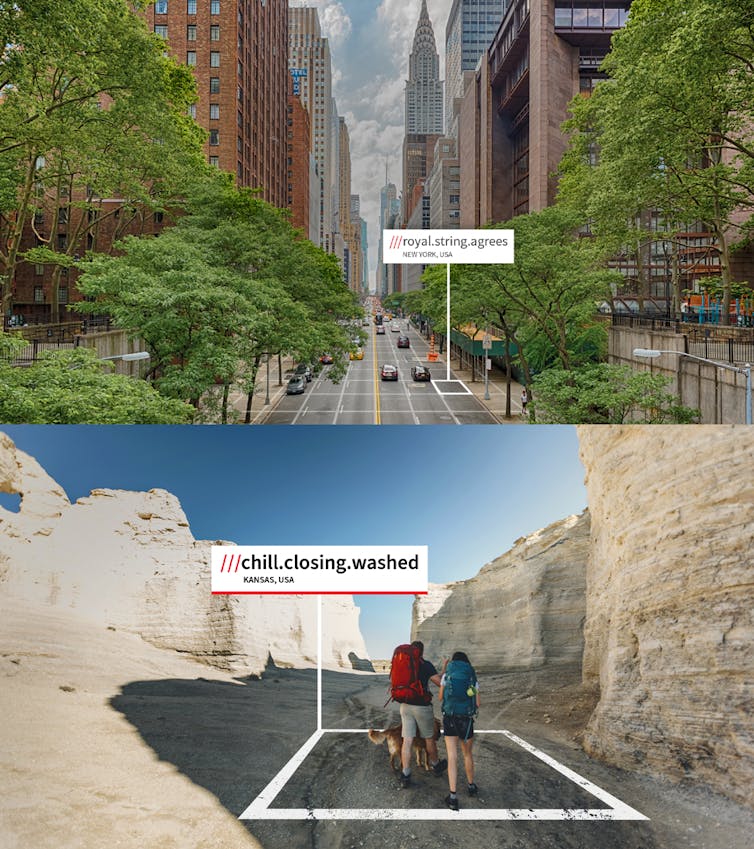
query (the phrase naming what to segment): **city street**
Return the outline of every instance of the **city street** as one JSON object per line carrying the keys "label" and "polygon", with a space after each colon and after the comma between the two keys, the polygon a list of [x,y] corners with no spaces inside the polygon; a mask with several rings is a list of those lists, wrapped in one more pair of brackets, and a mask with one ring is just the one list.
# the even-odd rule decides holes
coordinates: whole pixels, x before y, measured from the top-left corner
{"label": "city street", "polygon": [[[399,320],[400,332],[391,331],[390,322],[386,322],[384,335],[378,335],[374,325],[362,328],[368,335],[363,360],[350,361],[345,378],[337,385],[328,380],[328,365],[309,383],[303,395],[284,396],[265,420],[264,424],[308,424],[321,425],[344,424],[495,424],[496,420],[484,406],[471,394],[440,395],[433,384],[435,380],[445,380],[447,367],[444,358],[434,364],[427,361],[429,345],[413,327],[406,331],[406,320]],[[411,375],[411,367],[420,364],[430,368],[433,382],[414,382]],[[380,368],[387,363],[395,365],[398,370],[398,381],[383,381],[380,377]],[[409,335],[410,347],[399,349],[396,344],[401,334]],[[451,379],[456,377],[451,369]]]}

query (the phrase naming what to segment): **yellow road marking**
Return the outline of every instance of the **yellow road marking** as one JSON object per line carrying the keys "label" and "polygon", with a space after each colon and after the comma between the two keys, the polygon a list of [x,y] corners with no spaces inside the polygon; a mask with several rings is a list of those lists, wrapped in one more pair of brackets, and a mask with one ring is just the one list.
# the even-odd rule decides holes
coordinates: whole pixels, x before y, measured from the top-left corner
{"label": "yellow road marking", "polygon": [[378,365],[376,343],[376,330],[373,326],[372,331],[373,348],[374,370],[375,403],[375,424],[381,424],[380,403]]}

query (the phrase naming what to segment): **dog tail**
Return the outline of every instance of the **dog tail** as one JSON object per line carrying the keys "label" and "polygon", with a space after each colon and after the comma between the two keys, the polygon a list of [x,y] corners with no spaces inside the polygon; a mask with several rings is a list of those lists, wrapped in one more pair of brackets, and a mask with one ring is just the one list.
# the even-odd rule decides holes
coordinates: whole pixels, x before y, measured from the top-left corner
{"label": "dog tail", "polygon": [[373,729],[368,729],[368,736],[370,741],[377,745],[378,745],[385,741],[386,737],[384,731]]}

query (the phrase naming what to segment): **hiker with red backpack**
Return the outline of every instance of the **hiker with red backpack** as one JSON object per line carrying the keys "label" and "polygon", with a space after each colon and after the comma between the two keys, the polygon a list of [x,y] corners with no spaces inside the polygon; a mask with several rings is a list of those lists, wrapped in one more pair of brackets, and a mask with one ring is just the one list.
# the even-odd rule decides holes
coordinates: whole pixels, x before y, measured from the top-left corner
{"label": "hiker with red backpack", "polygon": [[470,796],[476,796],[479,791],[474,779],[473,738],[473,724],[479,705],[479,687],[475,672],[466,653],[457,650],[449,661],[445,661],[439,696],[443,717],[443,729],[448,759],[448,770],[449,794],[445,799],[446,805],[452,810],[459,811],[459,803],[457,793],[457,744],[460,743],[468,785],[467,789]]}
{"label": "hiker with red backpack", "polygon": [[392,700],[399,702],[403,739],[401,755],[402,770],[399,786],[403,789],[411,786],[411,756],[414,737],[418,735],[424,738],[431,770],[437,776],[441,775],[448,763],[445,759],[439,761],[437,745],[435,738],[435,720],[432,705],[432,695],[429,689],[430,681],[439,687],[441,679],[434,665],[423,657],[424,645],[419,640],[398,646],[393,653],[390,677]]}

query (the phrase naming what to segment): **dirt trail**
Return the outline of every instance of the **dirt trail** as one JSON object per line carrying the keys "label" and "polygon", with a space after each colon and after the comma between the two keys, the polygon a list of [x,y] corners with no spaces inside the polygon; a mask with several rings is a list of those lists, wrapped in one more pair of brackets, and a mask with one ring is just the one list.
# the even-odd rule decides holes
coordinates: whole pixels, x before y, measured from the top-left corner
{"label": "dirt trail", "polygon": [[[53,615],[0,608],[0,747],[0,845],[5,849],[100,849],[114,847],[161,849],[313,849],[492,847],[518,849],[746,849],[754,826],[753,813],[706,791],[680,788],[663,781],[627,773],[588,759],[575,739],[591,707],[593,694],[583,693],[574,674],[486,676],[478,728],[508,729],[650,818],[648,822],[238,821],[238,817],[316,730],[316,676],[313,670],[268,670],[261,680],[239,680],[143,643],[138,638]],[[415,787],[401,792],[384,746],[374,746],[364,734],[326,733],[271,806],[445,810],[446,778],[415,772]],[[603,807],[599,801],[506,738],[480,733],[476,741],[478,799],[461,796],[462,809]],[[366,728],[385,724],[385,677],[327,672],[323,681],[323,727]]]}

